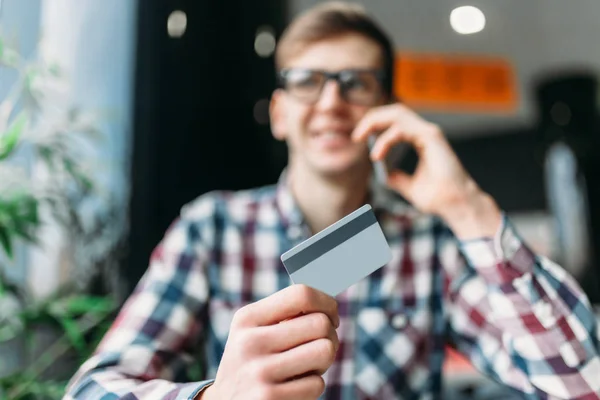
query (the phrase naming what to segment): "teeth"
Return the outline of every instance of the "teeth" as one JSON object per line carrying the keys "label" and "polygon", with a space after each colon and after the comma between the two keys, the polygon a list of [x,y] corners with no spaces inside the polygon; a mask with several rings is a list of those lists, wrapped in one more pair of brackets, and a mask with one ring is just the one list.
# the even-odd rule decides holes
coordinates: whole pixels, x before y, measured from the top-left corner
{"label": "teeth", "polygon": [[326,138],[333,138],[346,137],[346,135],[342,133],[333,131],[326,131],[316,135],[318,136]]}

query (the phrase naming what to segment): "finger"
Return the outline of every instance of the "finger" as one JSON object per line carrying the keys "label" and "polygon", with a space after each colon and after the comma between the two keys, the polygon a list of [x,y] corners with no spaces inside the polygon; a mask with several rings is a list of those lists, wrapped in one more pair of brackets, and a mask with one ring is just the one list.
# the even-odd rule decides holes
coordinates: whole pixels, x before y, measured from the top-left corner
{"label": "finger", "polygon": [[274,325],[257,328],[261,329],[266,347],[265,348],[266,352],[277,353],[282,352],[315,340],[326,338],[332,341],[336,347],[336,351],[339,344],[336,331],[328,316],[323,313],[311,313]]}
{"label": "finger", "polygon": [[411,193],[412,176],[403,171],[396,170],[388,174],[388,185],[395,189],[410,202],[412,200],[408,194]]}
{"label": "finger", "polygon": [[278,384],[273,387],[274,392],[272,398],[278,399],[297,400],[306,400],[317,399],[324,393],[325,387],[325,383],[322,377],[316,374],[310,374],[303,377]]}
{"label": "finger", "polygon": [[335,359],[336,349],[337,346],[329,339],[319,339],[301,345],[284,352],[273,355],[269,358],[270,366],[269,370],[272,376],[268,377],[275,382],[281,382],[291,378],[310,373],[321,375],[331,366]]}
{"label": "finger", "polygon": [[237,312],[234,321],[237,325],[250,327],[257,326],[265,326],[275,324],[290,318],[298,317],[297,315],[321,312],[327,315],[335,327],[339,327],[339,318],[337,310],[337,301],[332,297],[322,292],[308,286],[299,284],[297,285],[292,285],[274,294],[249,305]]}
{"label": "finger", "polygon": [[396,123],[390,127],[379,136],[372,147],[370,154],[371,158],[376,161],[382,160],[395,145],[403,142],[408,143],[414,147],[418,154],[423,146],[422,141],[418,134],[410,133],[414,131],[408,129],[404,129],[400,124]]}
{"label": "finger", "polygon": [[352,133],[353,140],[358,141],[366,140],[372,133],[383,131],[387,129],[401,118],[405,117],[409,117],[409,110],[405,107],[399,104],[390,104],[392,105],[383,106],[371,109],[359,122]]}
{"label": "finger", "polygon": [[393,114],[387,106],[384,106],[373,109],[365,114],[361,120],[358,123],[352,133],[352,139],[355,141],[365,141],[372,133],[384,131],[389,128],[391,124],[393,124],[395,120]]}

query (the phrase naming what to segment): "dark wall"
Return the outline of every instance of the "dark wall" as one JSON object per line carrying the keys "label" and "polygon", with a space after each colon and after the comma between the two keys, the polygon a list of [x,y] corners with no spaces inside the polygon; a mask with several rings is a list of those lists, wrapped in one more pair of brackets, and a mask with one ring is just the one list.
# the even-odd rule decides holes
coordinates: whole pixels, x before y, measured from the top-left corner
{"label": "dark wall", "polygon": [[534,129],[525,127],[518,129],[513,129],[509,131],[481,134],[469,139],[459,139],[450,141],[453,147],[465,167],[482,188],[496,200],[502,209],[508,212],[523,212],[539,210],[545,210],[547,206],[543,169],[543,149]]}
{"label": "dark wall", "polygon": [[[584,271],[578,279],[582,287],[593,303],[600,304],[600,156],[600,145],[598,109],[598,88],[597,73],[593,71],[574,70],[557,72],[540,78],[535,89],[540,120],[536,131],[542,148],[546,149],[556,143],[562,143],[570,149],[576,161],[576,175],[572,177],[572,181],[582,184],[575,189],[587,204],[586,211],[588,239],[590,247],[587,257],[588,261]],[[555,213],[560,225],[573,225],[572,216],[558,210]],[[572,197],[567,197],[567,193],[559,190],[556,196],[566,203],[571,202]],[[579,209],[578,204],[572,204],[572,210]]]}
{"label": "dark wall", "polygon": [[[124,272],[130,286],[134,285],[147,267],[150,253],[185,203],[213,189],[239,189],[275,182],[285,161],[285,147],[275,142],[270,133],[269,126],[256,121],[253,112],[256,102],[261,99],[268,99],[275,83],[272,57],[262,58],[255,53],[254,43],[257,27],[264,25],[272,26],[277,34],[283,28],[283,1],[250,1],[144,0],[139,2],[135,87],[134,145],[132,175],[130,253]],[[167,20],[171,12],[178,9],[187,13],[187,32],[179,39],[168,37]]]}

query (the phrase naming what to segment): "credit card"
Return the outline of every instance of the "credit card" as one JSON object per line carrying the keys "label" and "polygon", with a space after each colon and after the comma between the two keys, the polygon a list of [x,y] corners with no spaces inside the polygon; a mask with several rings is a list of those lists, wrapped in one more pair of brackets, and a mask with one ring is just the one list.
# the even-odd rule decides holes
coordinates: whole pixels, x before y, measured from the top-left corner
{"label": "credit card", "polygon": [[294,284],[304,284],[330,295],[335,296],[388,263],[392,256],[390,248],[370,204],[366,204],[288,251],[281,255],[281,259]]}

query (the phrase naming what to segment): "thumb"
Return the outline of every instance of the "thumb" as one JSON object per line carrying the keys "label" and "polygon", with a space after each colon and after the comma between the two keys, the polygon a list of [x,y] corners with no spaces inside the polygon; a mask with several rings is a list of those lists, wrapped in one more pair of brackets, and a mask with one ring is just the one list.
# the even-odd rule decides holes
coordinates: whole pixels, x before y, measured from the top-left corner
{"label": "thumb", "polygon": [[388,185],[393,189],[399,192],[403,196],[407,199],[411,199],[410,198],[411,189],[413,181],[413,177],[409,174],[403,171],[394,171],[389,174],[388,181]]}

